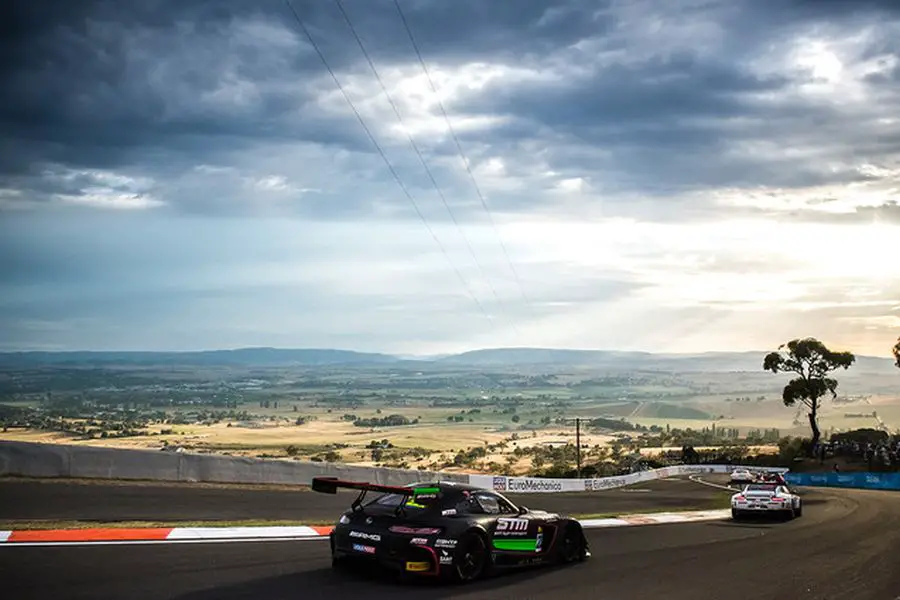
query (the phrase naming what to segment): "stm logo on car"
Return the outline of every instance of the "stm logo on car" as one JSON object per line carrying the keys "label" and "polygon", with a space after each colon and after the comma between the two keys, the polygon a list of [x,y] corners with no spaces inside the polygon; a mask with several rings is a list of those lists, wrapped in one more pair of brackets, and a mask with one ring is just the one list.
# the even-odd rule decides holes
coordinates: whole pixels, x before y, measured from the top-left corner
{"label": "stm logo on car", "polygon": [[529,521],[526,519],[500,518],[497,522],[496,532],[503,534],[510,535],[523,534],[527,532]]}

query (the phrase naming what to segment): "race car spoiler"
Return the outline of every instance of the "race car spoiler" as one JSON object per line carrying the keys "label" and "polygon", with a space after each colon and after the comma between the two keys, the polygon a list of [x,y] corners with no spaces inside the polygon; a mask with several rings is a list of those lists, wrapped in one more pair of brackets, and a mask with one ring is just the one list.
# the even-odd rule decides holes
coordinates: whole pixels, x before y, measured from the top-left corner
{"label": "race car spoiler", "polygon": [[312,489],[318,492],[332,494],[336,494],[339,488],[360,490],[359,491],[397,494],[405,496],[413,496],[415,492],[414,488],[375,484],[367,482],[360,482],[344,480],[334,477],[314,477],[312,481]]}
{"label": "race car spoiler", "polygon": [[318,492],[332,494],[336,494],[339,488],[360,490],[358,496],[351,504],[351,508],[354,512],[362,510],[362,504],[368,491],[374,492],[399,495],[405,498],[412,498],[409,502],[398,502],[394,512],[399,515],[405,513],[405,505],[409,503],[413,505],[421,507],[421,504],[413,503],[414,500],[429,498],[437,498],[438,488],[404,487],[375,484],[371,483],[341,480],[335,477],[315,477],[312,481],[312,489]]}

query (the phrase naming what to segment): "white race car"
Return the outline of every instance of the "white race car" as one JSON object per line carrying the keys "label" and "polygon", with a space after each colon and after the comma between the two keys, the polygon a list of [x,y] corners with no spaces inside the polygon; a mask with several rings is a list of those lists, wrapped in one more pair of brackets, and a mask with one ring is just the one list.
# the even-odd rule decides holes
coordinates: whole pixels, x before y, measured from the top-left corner
{"label": "white race car", "polygon": [[749,470],[745,468],[738,468],[731,472],[730,482],[733,483],[747,484],[756,481],[755,475]]}
{"label": "white race car", "polygon": [[751,514],[776,514],[791,518],[802,516],[802,502],[800,497],[789,490],[788,486],[772,483],[754,483],[744,487],[742,491],[732,496],[731,503],[732,517],[736,520]]}

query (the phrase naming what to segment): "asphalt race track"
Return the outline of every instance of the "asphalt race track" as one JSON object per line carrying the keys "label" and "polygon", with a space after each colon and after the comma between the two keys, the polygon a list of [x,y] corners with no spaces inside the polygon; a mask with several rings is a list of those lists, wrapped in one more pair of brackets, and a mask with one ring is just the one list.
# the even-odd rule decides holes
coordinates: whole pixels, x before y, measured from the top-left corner
{"label": "asphalt race track", "polygon": [[[182,484],[172,484],[61,480],[32,480],[0,479],[0,520],[23,520],[42,519],[94,521],[181,521],[270,519],[275,520],[303,520],[329,523],[337,518],[356,495],[350,491],[337,497],[306,491],[297,491],[281,488],[263,488]],[[718,498],[728,496],[726,492],[681,479],[650,482],[626,488],[600,492],[555,494],[509,494],[510,500],[530,507],[575,514],[622,513],[707,508]]]}
{"label": "asphalt race track", "polygon": [[900,496],[894,493],[851,490],[803,490],[805,516],[794,521],[737,523],[729,521],[592,530],[588,533],[594,556],[583,564],[506,574],[466,586],[438,586],[431,583],[403,584],[378,573],[348,574],[331,571],[327,544],[322,541],[32,547],[0,546],[0,580],[7,598],[105,598],[202,600],[244,598],[272,599],[341,598],[516,598],[562,598],[702,600],[740,599],[769,600],[894,600],[900,597]]}

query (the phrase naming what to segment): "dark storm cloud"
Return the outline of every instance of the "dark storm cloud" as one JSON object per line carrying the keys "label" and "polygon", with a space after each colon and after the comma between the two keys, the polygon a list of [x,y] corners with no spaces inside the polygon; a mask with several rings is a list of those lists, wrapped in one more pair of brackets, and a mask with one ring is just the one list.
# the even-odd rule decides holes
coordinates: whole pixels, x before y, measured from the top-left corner
{"label": "dark storm cloud", "polygon": [[[626,54],[591,69],[588,75],[561,82],[532,81],[516,85],[501,80],[458,101],[456,108],[483,114],[505,114],[516,119],[516,127],[496,130],[508,149],[532,136],[527,132],[549,128],[557,138],[543,152],[548,166],[558,172],[593,174],[604,180],[606,191],[635,190],[660,195],[720,186],[767,186],[802,187],[864,180],[851,163],[838,168],[824,163],[900,154],[900,137],[876,123],[876,118],[894,116],[900,108],[900,95],[895,83],[900,68],[866,77],[868,85],[884,93],[862,112],[848,114],[839,101],[813,103],[789,96],[800,82],[813,82],[812,73],[758,75],[750,67],[772,44],[815,31],[848,34],[868,25],[876,30],[861,58],[890,55],[900,57],[897,30],[879,29],[886,21],[900,24],[900,11],[881,11],[889,3],[861,3],[853,12],[841,3],[828,3],[815,12],[804,6],[775,8],[734,3],[729,11],[710,2],[707,18],[715,17],[725,36],[723,47],[713,52],[701,44],[638,62]],[[768,142],[776,149],[817,148],[823,155],[817,160],[806,157],[787,157],[779,153],[728,153],[737,143]],[[590,52],[609,53],[656,43],[653,36],[623,40],[611,37],[590,48]],[[590,65],[588,51],[571,54],[572,62]],[[665,40],[665,26],[657,36]]]}
{"label": "dark storm cloud", "polygon": [[[475,164],[493,154],[530,164],[523,142],[543,144],[541,164],[567,176],[593,173],[607,192],[640,192],[658,196],[714,186],[771,185],[798,187],[859,179],[853,168],[824,168],[816,159],[727,153],[735,141],[832,146],[831,156],[841,156],[851,145],[857,155],[900,152],[898,136],[873,135],[872,122],[884,107],[900,108],[895,91],[898,71],[868,76],[868,84],[884,93],[868,114],[848,116],[833,106],[759,100],[788,91],[796,81],[789,76],[754,74],[746,64],[774,42],[817,28],[832,33],[882,26],[898,19],[897,2],[797,1],[778,3],[685,0],[680,3],[630,2],[512,2],[401,0],[401,4],[428,63],[446,67],[478,61],[561,73],[558,79],[510,83],[503,79],[454,100],[448,108],[486,116],[505,115],[504,124],[462,136]],[[246,163],[260,149],[305,143],[325,146],[331,155],[349,149],[371,154],[339,165],[365,189],[336,197],[333,190],[347,181],[313,181],[289,210],[316,217],[352,215],[380,204],[412,214],[358,124],[335,95],[336,112],[315,103],[334,87],[283,2],[141,0],[60,2],[51,12],[25,0],[14,0],[0,26],[0,82],[6,94],[0,108],[0,186],[32,201],[84,196],[90,188],[105,185],[107,194],[155,196],[183,210],[206,213],[258,210],[241,198],[254,194],[252,180],[267,177],[266,167]],[[344,0],[344,6],[379,66],[416,63],[392,0]],[[293,5],[342,79],[351,74],[372,80],[334,2],[294,0]],[[293,155],[279,166],[307,181],[325,170],[306,155]],[[429,188],[414,160],[390,154],[417,193]],[[885,33],[871,38],[869,55],[897,54],[897,37]],[[98,180],[98,168],[154,180],[152,186],[126,181],[111,185]],[[525,210],[540,198],[495,194],[500,208]],[[201,164],[238,165],[231,175],[201,176],[191,169]],[[704,50],[703,26],[711,23],[720,29],[720,46],[713,52]],[[693,28],[700,32],[695,47],[684,41],[667,49],[670,34],[691,39]],[[428,150],[451,155],[456,147],[441,142]]]}

